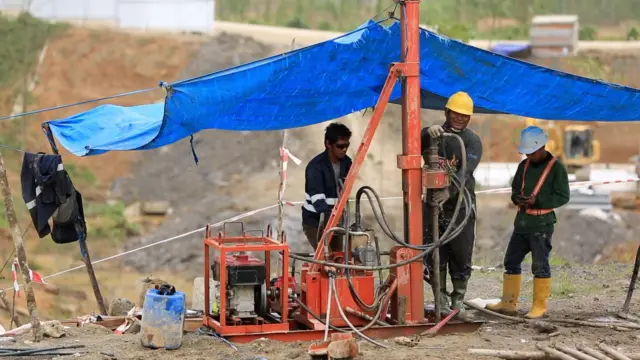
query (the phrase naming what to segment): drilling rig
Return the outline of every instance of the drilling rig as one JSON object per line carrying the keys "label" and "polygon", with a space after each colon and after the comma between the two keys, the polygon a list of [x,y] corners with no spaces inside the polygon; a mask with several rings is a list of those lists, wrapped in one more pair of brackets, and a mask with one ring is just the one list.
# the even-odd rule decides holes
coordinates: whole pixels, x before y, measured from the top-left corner
{"label": "drilling rig", "polygon": [[[419,25],[419,0],[395,0],[400,9],[401,43],[401,62],[390,64],[388,75],[337,202],[332,211],[313,257],[290,253],[284,234],[279,234],[280,242],[273,239],[271,229],[253,236],[242,228],[240,236],[228,236],[226,228],[215,237],[208,226],[204,240],[205,278],[214,280],[216,306],[212,306],[209,281],[205,280],[205,310],[203,325],[226,337],[242,342],[264,337],[284,341],[327,340],[329,333],[351,331],[372,342],[377,343],[368,336],[383,337],[417,334],[433,327],[439,319],[439,297],[435,296],[436,309],[432,317],[424,310],[424,259],[440,246],[457,235],[466,222],[472,207],[460,205],[471,201],[469,192],[465,190],[464,179],[458,179],[444,168],[438,154],[439,141],[433,141],[426,154],[422,154],[420,111],[421,107]],[[402,173],[402,185],[404,209],[404,236],[398,237],[389,227],[380,198],[373,188],[365,186],[357,190],[353,216],[347,204],[356,179],[395,85],[399,80],[402,85],[402,153],[397,158],[397,164]],[[432,243],[423,245],[423,205],[431,199],[433,189],[441,189],[452,184],[460,188],[457,217],[439,238],[437,226],[432,229],[435,235]],[[363,196],[369,200],[381,229],[396,245],[388,253],[388,262],[383,264],[373,230],[361,221],[361,205]],[[299,279],[289,272],[289,258],[303,262]],[[281,257],[278,276],[270,280],[272,253]],[[475,331],[482,322],[452,323],[460,331]],[[376,283],[373,272],[387,271],[387,278]],[[248,252],[261,252],[265,254],[264,261],[252,256]],[[438,217],[437,206],[432,206],[431,216]],[[439,294],[439,286],[432,284],[435,294]],[[462,166],[467,165],[463,155]]]}

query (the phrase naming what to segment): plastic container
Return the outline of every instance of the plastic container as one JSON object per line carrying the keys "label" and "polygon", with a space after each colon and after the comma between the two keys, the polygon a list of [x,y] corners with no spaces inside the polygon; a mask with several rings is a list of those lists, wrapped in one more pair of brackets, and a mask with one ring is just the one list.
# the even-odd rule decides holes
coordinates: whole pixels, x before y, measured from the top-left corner
{"label": "plastic container", "polygon": [[170,350],[177,349],[181,346],[183,336],[183,332],[186,310],[185,293],[177,291],[172,295],[159,295],[157,289],[149,289],[146,294],[142,316],[141,341],[144,347],[156,349],[163,348]]}

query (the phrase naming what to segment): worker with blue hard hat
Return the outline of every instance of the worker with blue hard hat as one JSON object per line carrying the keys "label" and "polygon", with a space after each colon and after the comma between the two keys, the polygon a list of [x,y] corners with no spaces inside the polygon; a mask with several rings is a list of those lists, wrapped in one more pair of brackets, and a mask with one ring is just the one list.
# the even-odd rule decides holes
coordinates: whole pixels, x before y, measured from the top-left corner
{"label": "worker with blue hard hat", "polygon": [[521,285],[521,265],[526,255],[531,251],[532,257],[532,272],[534,276],[534,290],[532,307],[525,317],[532,319],[539,318],[546,314],[550,292],[551,272],[549,261],[552,248],[551,242],[555,224],[557,220],[554,210],[568,203],[570,196],[568,176],[566,169],[546,148],[548,137],[540,127],[530,126],[522,131],[518,151],[527,157],[519,165],[512,182],[512,202],[518,209],[514,223],[514,230],[508,245],[504,260],[503,291],[502,300],[498,303],[485,306],[490,310],[511,315],[517,314],[517,308]]}

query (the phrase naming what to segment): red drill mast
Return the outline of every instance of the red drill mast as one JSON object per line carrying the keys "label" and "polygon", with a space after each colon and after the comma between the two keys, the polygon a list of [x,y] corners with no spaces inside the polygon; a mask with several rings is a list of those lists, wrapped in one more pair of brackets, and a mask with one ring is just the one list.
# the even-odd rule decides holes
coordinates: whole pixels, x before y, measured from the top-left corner
{"label": "red drill mast", "polygon": [[[391,64],[389,73],[344,185],[344,189],[325,226],[325,237],[319,243],[313,259],[305,258],[300,280],[299,297],[296,292],[296,278],[287,274],[289,253],[286,244],[271,240],[271,232],[268,227],[266,236],[249,236],[243,229],[240,237],[228,237],[225,230],[214,239],[208,230],[204,241],[205,259],[205,279],[209,279],[211,272],[218,284],[210,289],[209,281],[205,280],[205,312],[203,324],[214,329],[218,333],[238,341],[248,341],[262,337],[283,341],[306,341],[328,337],[327,320],[333,329],[346,326],[364,336],[385,337],[416,334],[434,326],[425,319],[423,288],[423,241],[422,195],[424,190],[447,187],[449,182],[446,171],[437,168],[437,146],[431,145],[429,164],[423,170],[421,148],[420,44],[419,13],[420,0],[394,0],[401,8],[401,62]],[[348,233],[342,251],[324,248],[331,243],[333,233],[343,213],[361,167],[390,97],[398,79],[402,81],[402,121],[403,153],[397,157],[397,165],[402,171],[402,181],[405,227],[404,241],[390,251],[389,265],[382,268],[390,269],[388,278],[376,289],[372,266],[357,265],[368,261],[350,262],[353,257],[349,234],[367,234],[359,230],[351,231],[348,224],[342,229]],[[278,280],[269,280],[270,256],[271,252],[282,254],[285,258]],[[260,265],[260,260],[245,256],[243,251],[265,251],[264,266]],[[481,323],[456,324],[461,331],[475,331]],[[218,311],[212,313],[211,290],[220,305]],[[216,248],[220,253],[211,264],[210,248]],[[433,329],[440,329],[450,316]],[[224,255],[238,252],[242,255]],[[355,326],[364,326],[359,331]],[[442,329],[443,334],[451,329]]]}
{"label": "red drill mast", "polygon": [[[402,90],[402,120],[403,154],[398,156],[398,168],[402,169],[402,179],[405,227],[405,237],[411,245],[422,245],[423,234],[422,227],[422,174],[420,102],[420,77],[419,10],[420,0],[395,0],[402,6],[400,21],[402,41],[401,50],[402,62],[392,64],[385,84],[363,137],[350,171],[344,184],[344,190],[332,212],[325,229],[334,228],[338,223],[338,218],[343,212],[359,171],[388,102],[389,98],[398,78],[404,79]],[[397,295],[411,300],[406,305],[406,321],[422,321],[424,317],[423,274],[423,262],[417,261],[409,265],[409,271],[401,267],[399,283],[410,286],[398,286]],[[412,257],[418,254],[417,250],[404,249],[402,256],[398,260]],[[322,241],[316,250],[315,259],[321,260],[325,257]],[[311,271],[318,271],[319,265],[312,265]],[[327,240],[331,242],[331,234]]]}

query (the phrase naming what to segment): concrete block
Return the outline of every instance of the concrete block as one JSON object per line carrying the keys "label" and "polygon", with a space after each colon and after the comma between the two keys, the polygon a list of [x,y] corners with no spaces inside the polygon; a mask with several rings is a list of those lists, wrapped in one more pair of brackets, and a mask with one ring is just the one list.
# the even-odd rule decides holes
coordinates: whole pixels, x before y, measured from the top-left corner
{"label": "concrete block", "polygon": [[[192,300],[190,310],[197,310],[204,311],[204,277],[196,277],[193,283]],[[210,293],[210,299],[214,301],[214,291],[215,281],[211,278],[209,279]]]}

